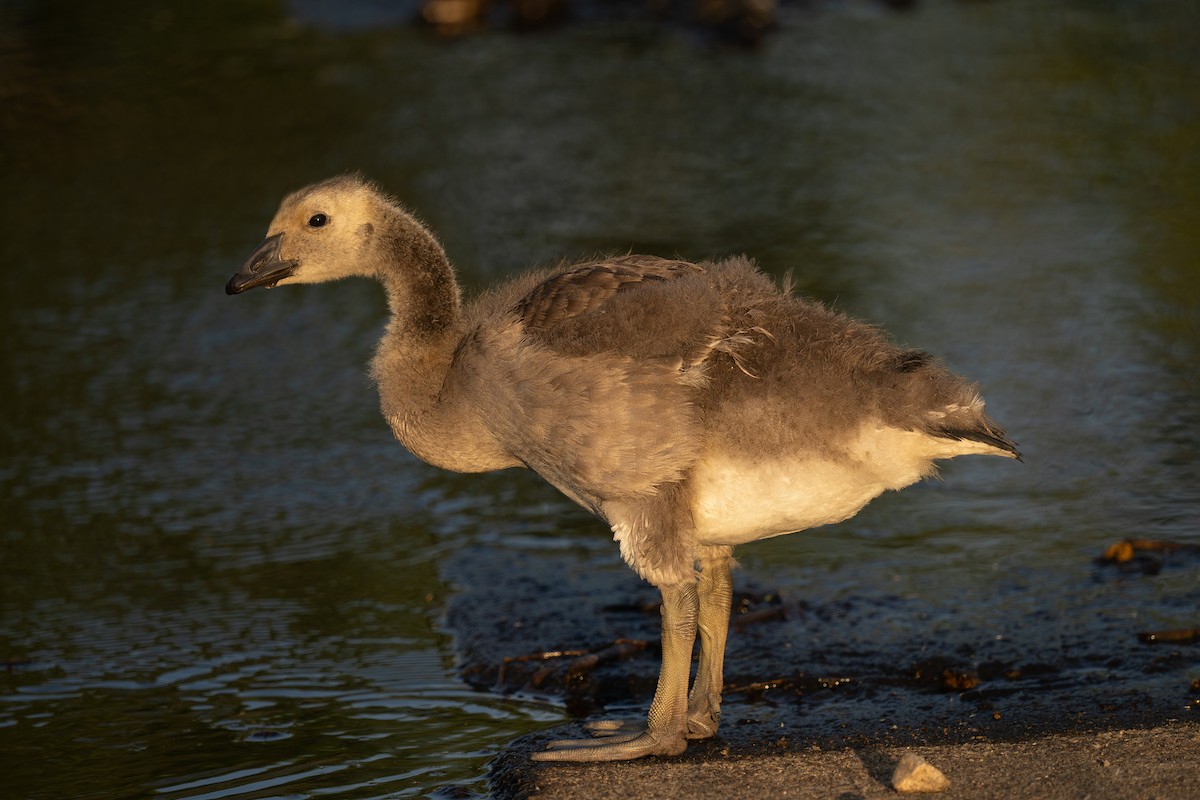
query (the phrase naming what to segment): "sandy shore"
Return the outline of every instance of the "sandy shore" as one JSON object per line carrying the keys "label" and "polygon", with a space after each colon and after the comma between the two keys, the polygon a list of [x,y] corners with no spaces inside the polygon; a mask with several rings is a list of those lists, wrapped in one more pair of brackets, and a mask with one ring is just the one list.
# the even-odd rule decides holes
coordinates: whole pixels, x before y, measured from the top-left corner
{"label": "sandy shore", "polygon": [[547,800],[658,798],[718,799],[737,798],[820,798],[846,800],[902,797],[891,785],[893,771],[902,755],[911,750],[942,771],[951,780],[949,789],[934,796],[948,800],[1028,800],[1147,798],[1158,800],[1193,800],[1200,797],[1200,722],[1173,721],[1152,728],[1044,735],[1018,741],[989,741],[913,746],[858,744],[832,748],[794,746],[781,753],[734,754],[712,745],[697,754],[695,746],[679,759],[644,759],[632,762],[588,765],[533,764],[527,757],[547,736],[531,737],[519,742],[494,762],[492,781],[495,796],[502,799],[532,797]]}

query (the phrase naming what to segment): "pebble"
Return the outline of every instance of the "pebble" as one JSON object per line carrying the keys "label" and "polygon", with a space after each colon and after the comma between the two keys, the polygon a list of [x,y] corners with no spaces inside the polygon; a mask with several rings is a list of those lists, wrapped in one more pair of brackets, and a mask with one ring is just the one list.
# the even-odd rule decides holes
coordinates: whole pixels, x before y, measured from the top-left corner
{"label": "pebble", "polygon": [[919,756],[911,752],[907,752],[901,757],[892,777],[892,786],[896,791],[907,793],[930,792],[938,792],[945,791],[950,785],[950,781],[942,772]]}

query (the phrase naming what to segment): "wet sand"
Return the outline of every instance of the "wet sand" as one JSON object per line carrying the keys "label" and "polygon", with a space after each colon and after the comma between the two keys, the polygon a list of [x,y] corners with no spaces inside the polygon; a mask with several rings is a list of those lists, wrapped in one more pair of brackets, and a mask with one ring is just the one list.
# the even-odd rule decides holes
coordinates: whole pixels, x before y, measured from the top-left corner
{"label": "wet sand", "polygon": [[968,800],[1053,800],[1071,798],[1155,798],[1159,800],[1184,800],[1200,797],[1200,723],[1173,722],[1154,728],[1055,734],[1008,742],[985,741],[910,747],[864,744],[827,749],[814,745],[783,752],[736,755],[720,749],[676,759],[645,759],[633,762],[587,765],[532,765],[527,753],[540,742],[525,739],[494,762],[492,786],[497,798],[537,797],[546,800],[630,798],[836,798],[846,800],[900,797],[891,785],[893,771],[904,752],[913,751],[940,770],[951,780],[948,790],[931,796]]}

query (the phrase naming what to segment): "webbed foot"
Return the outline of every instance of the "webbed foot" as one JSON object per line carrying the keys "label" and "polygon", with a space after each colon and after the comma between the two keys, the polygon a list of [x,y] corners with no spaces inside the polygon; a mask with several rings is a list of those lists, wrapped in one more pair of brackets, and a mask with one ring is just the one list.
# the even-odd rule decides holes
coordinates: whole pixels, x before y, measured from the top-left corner
{"label": "webbed foot", "polygon": [[577,740],[557,740],[549,743],[546,750],[532,754],[531,758],[536,761],[563,761],[592,762],[628,760],[650,755],[673,756],[681,754],[687,748],[687,740],[681,735],[667,735],[646,730],[623,731],[618,722],[616,728],[592,728],[596,738]]}
{"label": "webbed foot", "polygon": [[[629,738],[646,731],[646,724],[640,720],[600,720],[583,723],[582,727],[596,737],[609,738],[619,736]],[[702,708],[688,711],[686,739],[693,740],[710,738],[716,734],[718,728],[720,716],[719,710],[713,710],[711,706],[707,705]]]}
{"label": "webbed foot", "polygon": [[687,738],[693,740],[712,738],[716,733],[719,725],[720,715],[719,709],[715,711],[710,708],[706,708],[702,710],[690,711],[687,720]]}

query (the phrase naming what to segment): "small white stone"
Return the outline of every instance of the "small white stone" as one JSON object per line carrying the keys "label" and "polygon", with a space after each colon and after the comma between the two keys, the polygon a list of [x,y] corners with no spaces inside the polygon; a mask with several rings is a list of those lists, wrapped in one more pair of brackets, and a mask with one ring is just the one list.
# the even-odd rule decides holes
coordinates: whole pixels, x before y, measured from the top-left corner
{"label": "small white stone", "polygon": [[908,751],[901,758],[892,776],[892,786],[896,791],[908,793],[929,792],[943,792],[950,786],[950,781],[942,772],[914,753]]}

